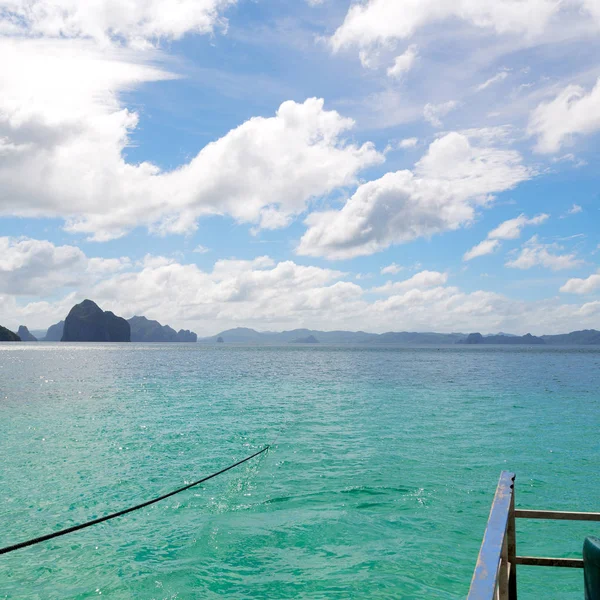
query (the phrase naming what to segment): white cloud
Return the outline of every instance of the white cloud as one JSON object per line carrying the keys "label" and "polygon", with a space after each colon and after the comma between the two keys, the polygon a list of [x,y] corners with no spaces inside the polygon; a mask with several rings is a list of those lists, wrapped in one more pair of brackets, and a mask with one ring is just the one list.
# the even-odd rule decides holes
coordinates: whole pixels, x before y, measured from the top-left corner
{"label": "white cloud", "polygon": [[373,293],[382,294],[405,293],[411,290],[422,290],[442,286],[446,284],[448,277],[446,273],[426,270],[418,273],[406,280],[398,282],[392,282],[388,281],[385,285],[374,288],[370,290]]}
{"label": "white cloud", "polygon": [[189,32],[209,34],[217,27],[226,28],[227,23],[221,14],[226,8],[236,3],[236,0],[179,0],[175,3],[159,0],[0,0],[0,21],[11,25],[13,34],[60,38],[90,38],[107,43],[120,39],[140,48],[161,39],[177,40]]}
{"label": "white cloud", "polygon": [[435,127],[441,127],[443,124],[440,118],[445,116],[459,105],[456,101],[452,100],[436,105],[430,103],[426,104],[423,111],[424,118]]}
{"label": "white cloud", "polygon": [[488,238],[492,239],[507,240],[516,239],[520,237],[523,229],[526,226],[543,224],[549,218],[548,214],[543,213],[531,218],[529,218],[522,214],[515,218],[505,221],[499,225],[488,234]]}
{"label": "white cloud", "polygon": [[341,186],[353,185],[359,170],[385,160],[370,143],[355,146],[342,137],[355,123],[333,111],[326,111],[322,100],[310,99],[302,103],[284,102],[272,118],[253,118],[202,149],[189,163],[167,173],[150,163],[130,164],[122,156],[139,116],[122,107],[118,94],[143,82],[164,79],[171,76],[148,64],[139,53],[123,50],[98,51],[96,47],[83,41],[0,40],[0,131],[0,215],[63,217],[69,231],[89,234],[98,241],[117,237],[140,225],[159,233],[180,233],[193,231],[200,216],[211,214],[226,214],[239,221],[267,228],[284,226],[292,215],[302,212],[311,198],[324,195]]}
{"label": "white cloud", "polygon": [[583,5],[585,9],[595,20],[600,22],[600,3],[598,3],[598,0],[583,0]]}
{"label": "white cloud", "polygon": [[582,7],[600,20],[596,0],[573,0],[567,3],[560,3],[553,0],[463,0],[441,2],[437,0],[368,0],[363,3],[355,3],[350,7],[343,23],[331,38],[330,43],[334,51],[355,46],[362,49],[369,49],[389,45],[397,40],[410,38],[416,31],[433,23],[453,19],[460,19],[474,27],[487,29],[499,34],[510,34],[531,37],[541,34],[562,8]]}
{"label": "white cloud", "polygon": [[165,56],[151,46],[160,39],[178,39],[187,32],[208,33],[224,23],[221,12],[237,0],[179,0],[175,3],[156,0],[93,0],[0,0],[0,103],[0,216],[49,217],[65,219],[67,231],[86,234],[98,242],[122,236],[139,225],[159,234],[193,232],[200,217],[212,214],[226,215],[259,229],[284,227],[314,199],[342,187],[356,184],[359,171],[384,160],[371,143],[356,145],[344,138],[355,122],[325,108],[322,99],[308,99],[305,103],[284,102],[272,118],[252,118],[202,149],[190,162],[168,172],[149,162],[128,163],[124,155],[140,116],[125,106],[122,95],[144,84],[176,77],[157,65],[166,62]]}
{"label": "white cloud", "polygon": [[18,239],[7,237],[0,237],[0,294],[45,296],[63,288],[77,286],[131,267],[131,262],[126,258],[113,259],[99,258],[88,258],[79,248],[72,246],[57,246],[47,241],[24,238]]}
{"label": "white cloud", "polygon": [[504,80],[508,77],[508,71],[503,70],[476,87],[476,91],[482,91],[494,84]]}
{"label": "white cloud", "polygon": [[536,151],[542,153],[552,153],[559,152],[563,146],[572,143],[575,136],[590,134],[600,130],[600,78],[593,89],[588,94],[583,87],[576,85],[569,85],[552,100],[541,104],[531,113],[527,130],[529,135],[537,137]]}
{"label": "white cloud", "polygon": [[544,244],[539,242],[538,236],[533,236],[529,241],[524,244],[518,257],[515,259],[506,263],[507,267],[525,270],[538,266],[548,268],[555,271],[578,267],[583,264],[583,260],[577,259],[575,253],[565,254],[557,254],[550,251],[555,250],[559,250],[562,248],[555,244]]}
{"label": "white cloud", "polygon": [[490,254],[500,247],[500,241],[495,239],[486,239],[481,242],[472,248],[464,254],[463,259],[465,261],[469,261],[475,258]]}
{"label": "white cloud", "polygon": [[533,174],[522,163],[518,152],[472,145],[466,136],[456,133],[450,133],[432,143],[427,153],[415,166],[414,171],[405,170],[386,174],[382,178],[361,185],[341,210],[311,213],[306,220],[308,229],[301,239],[297,252],[302,255],[323,256],[333,259],[342,259],[375,253],[393,244],[405,243],[420,237],[428,237],[444,231],[454,230],[471,222],[475,215],[475,207],[489,205],[491,194],[512,188]]}
{"label": "white cloud", "polygon": [[210,252],[210,249],[202,245],[198,245],[193,251],[195,253],[204,254]]}
{"label": "white cloud", "polygon": [[[71,247],[59,247],[37,240],[12,240],[8,246],[3,241],[0,304],[3,325],[15,328],[21,323],[33,328],[43,328],[64,318],[73,304],[88,296],[105,309],[126,317],[142,314],[177,328],[186,327],[206,336],[234,326],[252,326],[259,329],[287,329],[302,326],[326,330],[339,329],[378,331],[498,331],[552,333],[594,326],[600,316],[600,302],[589,302],[583,305],[559,303],[556,299],[528,303],[481,290],[469,293],[449,285],[446,273],[424,271],[402,282],[391,283],[371,291],[345,279],[348,275],[335,270],[299,265],[291,261],[277,262],[266,256],[250,260],[217,260],[211,270],[204,271],[193,264],[182,264],[171,258],[149,256],[134,266],[125,259],[126,271],[97,270],[93,273],[83,273],[93,261]],[[22,304],[12,288],[6,291],[6,272],[20,272],[20,281],[27,281],[25,274],[33,278],[39,287],[27,291],[35,297],[43,296],[49,289],[73,280],[73,264],[81,275],[78,293],[68,293],[55,302],[39,300]],[[374,301],[368,299],[373,293],[383,297]]]}
{"label": "white cloud", "polygon": [[416,147],[418,143],[418,138],[414,137],[410,137],[412,138],[406,138],[400,141],[398,146],[402,149],[407,149]]}
{"label": "white cloud", "polygon": [[98,275],[102,276],[129,269],[132,265],[131,260],[127,257],[123,257],[111,259],[98,257],[99,258],[87,258],[86,272],[94,275]]}
{"label": "white cloud", "polygon": [[588,294],[600,288],[600,272],[590,275],[587,279],[574,278],[570,279],[560,288],[560,292],[576,294]]}
{"label": "white cloud", "polygon": [[111,309],[120,311],[125,316],[140,314],[179,326],[192,326],[197,331],[214,332],[236,324],[261,327],[279,327],[300,325],[314,321],[324,325],[331,314],[338,311],[340,319],[357,311],[357,302],[361,302],[362,289],[354,283],[339,280],[343,274],[338,271],[316,267],[298,265],[291,261],[277,263],[268,257],[262,257],[252,260],[217,260],[211,272],[204,271],[194,265],[158,260],[154,257],[146,262],[140,271],[127,273],[99,282],[89,293]]}
{"label": "white cloud", "polygon": [[583,208],[580,205],[574,204],[573,205],[568,211],[568,213],[569,215],[578,214],[582,212],[583,212]]}
{"label": "white cloud", "polygon": [[387,76],[395,78],[401,78],[406,73],[412,69],[418,56],[417,50],[417,46],[413,44],[409,46],[405,52],[401,55],[396,57],[393,65],[387,71]]}
{"label": "white cloud", "polygon": [[481,144],[489,145],[501,143],[504,144],[510,144],[516,142],[515,129],[512,125],[500,125],[502,126],[497,126],[473,128],[461,130],[458,132]]}
{"label": "white cloud", "polygon": [[534,334],[557,333],[597,326],[597,320],[600,315],[600,302],[583,304],[562,304],[555,300],[532,302],[515,301],[503,295],[480,290],[468,294],[453,286],[440,286],[427,289],[412,289],[375,302],[369,308],[369,317],[362,322],[380,323],[379,331],[389,329],[396,331],[437,331],[450,332],[454,331],[471,332],[505,331],[522,334],[530,331]]}
{"label": "white cloud", "polygon": [[397,274],[405,269],[401,266],[395,263],[391,263],[391,264],[381,268],[381,274]]}
{"label": "white cloud", "polygon": [[572,153],[568,153],[562,156],[554,157],[551,160],[552,163],[571,162],[575,168],[580,168],[588,164],[586,160],[578,158]]}
{"label": "white cloud", "polygon": [[519,238],[524,227],[530,225],[538,225],[544,223],[550,216],[543,213],[532,218],[528,218],[523,214],[513,219],[505,221],[488,233],[487,238],[481,242],[464,254],[463,260],[466,261],[492,253],[500,247],[500,240],[510,240]]}

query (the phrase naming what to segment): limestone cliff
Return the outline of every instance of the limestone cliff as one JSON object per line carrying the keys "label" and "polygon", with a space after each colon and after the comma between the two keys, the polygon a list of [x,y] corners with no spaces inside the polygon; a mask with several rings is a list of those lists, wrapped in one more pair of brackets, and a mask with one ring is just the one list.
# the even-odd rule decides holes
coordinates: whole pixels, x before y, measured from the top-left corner
{"label": "limestone cliff", "polygon": [[90,300],[84,300],[83,302],[74,306],[69,313],[65,321],[63,333],[61,341],[66,342],[131,342],[130,325],[126,320],[113,314],[111,311],[103,312],[99,306]]}
{"label": "limestone cliff", "polygon": [[18,335],[2,326],[0,326],[0,342],[17,342],[22,341]]}
{"label": "limestone cliff", "polygon": [[36,337],[31,334],[26,326],[22,325],[20,325],[17,334],[23,342],[36,342],[38,341]]}

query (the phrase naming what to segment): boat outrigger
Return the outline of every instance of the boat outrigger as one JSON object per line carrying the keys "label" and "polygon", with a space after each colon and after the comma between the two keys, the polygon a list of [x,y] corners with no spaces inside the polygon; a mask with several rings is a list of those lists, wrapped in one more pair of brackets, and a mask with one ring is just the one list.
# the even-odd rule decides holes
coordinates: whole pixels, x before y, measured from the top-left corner
{"label": "boat outrigger", "polygon": [[586,537],[583,550],[583,558],[552,558],[525,556],[517,556],[515,519],[540,519],[582,521],[600,521],[600,512],[568,512],[560,511],[515,509],[515,474],[503,470],[499,480],[472,580],[467,600],[517,600],[517,565],[575,568],[584,568],[585,600],[600,600],[600,538]]}

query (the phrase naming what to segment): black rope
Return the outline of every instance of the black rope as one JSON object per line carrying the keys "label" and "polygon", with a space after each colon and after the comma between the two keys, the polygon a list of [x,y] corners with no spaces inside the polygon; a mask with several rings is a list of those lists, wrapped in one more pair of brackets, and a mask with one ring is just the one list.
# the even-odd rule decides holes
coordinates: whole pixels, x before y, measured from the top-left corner
{"label": "black rope", "polygon": [[261,450],[217,472],[169,493],[135,506],[69,528],[6,547],[0,549],[0,555],[33,545],[86,528],[99,523],[110,520],[153,504],[198,485],[232,469],[267,451],[271,447],[267,445]]}

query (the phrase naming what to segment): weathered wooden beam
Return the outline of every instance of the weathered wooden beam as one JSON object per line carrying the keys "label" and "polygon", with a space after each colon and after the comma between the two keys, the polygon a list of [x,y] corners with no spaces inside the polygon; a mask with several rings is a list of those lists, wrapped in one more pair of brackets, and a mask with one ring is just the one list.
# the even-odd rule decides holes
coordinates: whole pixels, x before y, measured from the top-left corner
{"label": "weathered wooden beam", "polygon": [[579,512],[557,511],[535,510],[515,509],[515,518],[538,519],[562,520],[585,521],[600,521],[600,512]]}
{"label": "weathered wooden beam", "polygon": [[582,559],[558,558],[537,557],[517,556],[516,559],[516,564],[522,565],[535,566],[557,567],[572,568],[583,568],[584,564]]}
{"label": "weathered wooden beam", "polygon": [[503,551],[506,547],[505,541],[514,486],[515,474],[503,470],[501,474],[492,506],[477,562],[473,576],[467,600],[491,600],[495,597],[498,580],[498,573]]}
{"label": "weathered wooden beam", "polygon": [[513,491],[509,511],[509,516],[507,528],[507,539],[509,568],[508,585],[508,596],[509,600],[517,600],[517,581],[516,556],[516,534],[515,511],[515,495],[516,491],[513,485]]}

